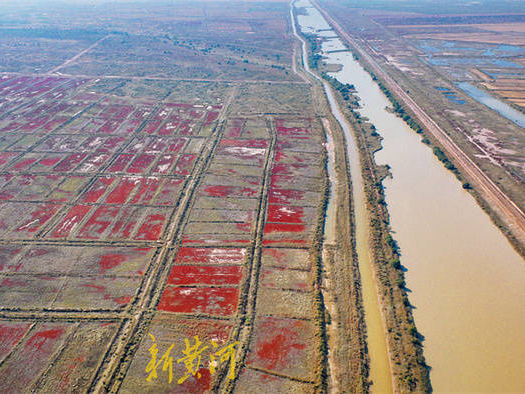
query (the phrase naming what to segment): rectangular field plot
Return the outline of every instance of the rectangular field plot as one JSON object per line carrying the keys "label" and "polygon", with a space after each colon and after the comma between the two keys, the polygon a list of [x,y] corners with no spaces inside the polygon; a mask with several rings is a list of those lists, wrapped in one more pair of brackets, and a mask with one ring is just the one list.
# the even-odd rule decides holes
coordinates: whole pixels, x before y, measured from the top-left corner
{"label": "rectangular field plot", "polygon": [[288,376],[305,380],[311,380],[314,376],[315,346],[316,342],[314,336],[315,331],[313,323],[301,320],[270,317],[261,317],[255,322],[254,337],[248,354],[247,365],[278,373],[280,375]]}
{"label": "rectangular field plot", "polygon": [[323,184],[321,182],[321,178],[300,177],[296,177],[292,175],[288,175],[272,174],[270,185],[270,187],[280,189],[304,190],[305,191],[321,192]]}
{"label": "rectangular field plot", "polygon": [[59,356],[46,374],[44,379],[38,382],[36,386],[36,391],[41,392],[63,392],[67,391],[72,387],[82,391],[88,391],[93,376],[118,325],[113,322],[89,322],[87,323],[81,323],[72,335]]}
{"label": "rectangular field plot", "polygon": [[[203,179],[202,184],[207,186],[212,185],[222,185],[230,187],[253,188],[259,189],[262,182],[262,178],[255,176],[242,176],[220,175],[216,175],[212,173],[208,173]],[[215,164],[211,167],[215,167]]]}
{"label": "rectangular field plot", "polygon": [[38,230],[42,228],[59,210],[61,206],[56,204],[40,203],[36,204],[22,203],[16,203],[5,203],[0,206],[0,235],[4,238],[12,239],[33,238]]}
{"label": "rectangular field plot", "polygon": [[213,209],[193,209],[190,215],[190,220],[200,222],[218,222],[241,223],[252,223],[255,219],[256,212],[254,211],[223,210]]}
{"label": "rectangular field plot", "polygon": [[212,209],[235,210],[240,210],[255,211],[257,206],[257,199],[249,198],[251,199],[243,198],[232,198],[224,197],[220,198],[210,197],[200,197],[195,201],[194,208],[201,209]]}
{"label": "rectangular field plot", "polygon": [[304,163],[284,163],[280,162],[274,164],[272,170],[272,174],[293,177],[303,178],[307,177],[309,178],[313,177],[318,178],[322,175],[322,167],[318,165],[312,165]]}
{"label": "rectangular field plot", "polygon": [[312,208],[304,208],[300,206],[282,205],[270,204],[268,207],[267,218],[267,222],[281,223],[300,224],[314,223],[316,219],[317,215],[317,210]]}
{"label": "rectangular field plot", "polygon": [[[241,177],[246,176],[262,178],[263,174],[263,167],[259,166],[240,164],[236,164],[214,163],[215,164],[208,169],[208,174],[214,175],[236,177]],[[228,163],[227,159],[225,163]]]}
{"label": "rectangular field plot", "polygon": [[0,361],[3,361],[10,352],[14,345],[18,343],[29,329],[32,323],[26,322],[12,321],[0,320]]}
{"label": "rectangular field plot", "polygon": [[205,185],[200,192],[201,195],[212,197],[236,197],[253,198],[258,196],[258,191],[256,187],[247,187],[224,185]]}
{"label": "rectangular field plot", "polygon": [[68,278],[67,281],[58,293],[52,305],[56,309],[111,310],[125,307],[129,304],[135,294],[140,282],[140,278],[108,278],[94,277],[92,278]]}
{"label": "rectangular field plot", "polygon": [[264,241],[275,241],[285,243],[289,241],[305,242],[309,242],[313,239],[314,225],[279,223],[266,223],[264,227]]}
{"label": "rectangular field plot", "polygon": [[32,245],[23,247],[0,247],[0,256],[2,260],[0,267],[0,272],[11,273],[65,275],[132,275],[141,276],[156,252],[156,248],[116,247],[55,246],[49,245]]}
{"label": "rectangular field plot", "polygon": [[20,275],[14,276],[0,276],[0,304],[4,308],[12,309],[15,308],[30,309],[51,307],[53,301],[65,282],[67,278],[59,277]]}
{"label": "rectangular field plot", "polygon": [[275,268],[262,268],[260,274],[260,284],[265,287],[276,289],[285,289],[299,291],[312,291],[311,281],[312,279],[309,272],[298,270],[292,270],[280,268]]}
{"label": "rectangular field plot", "polygon": [[[171,314],[157,314],[150,326],[147,334],[143,335],[140,345],[122,384],[121,391],[126,392],[133,392],[137,391],[151,393],[169,392],[196,393],[210,392],[212,377],[209,370],[210,360],[209,354],[216,348],[210,343],[212,339],[220,349],[233,342],[229,339],[233,323],[226,321],[197,318],[190,319],[178,317]],[[201,360],[200,367],[197,371],[199,375],[190,376],[179,385],[178,381],[187,373],[183,362],[178,363],[177,360],[184,357],[183,350],[185,350],[185,340],[189,341],[193,347],[195,341],[196,335],[201,343],[200,349],[206,348],[201,354]],[[159,351],[159,358],[173,345],[169,354],[173,359],[173,380],[170,384],[168,370],[163,371],[160,365],[157,371],[157,377],[146,381],[149,374],[144,371],[151,358],[148,350],[155,342]],[[155,339],[154,343],[151,335]]]}
{"label": "rectangular field plot", "polygon": [[183,264],[199,263],[220,264],[243,264],[246,254],[246,249],[242,248],[231,248],[209,247],[180,247],[175,258],[175,262]]}
{"label": "rectangular field plot", "polygon": [[79,192],[90,179],[86,176],[69,176],[65,177],[64,181],[57,186],[54,190],[50,192],[48,196],[48,200],[54,202],[68,202],[73,200],[77,196]]}
{"label": "rectangular field plot", "polygon": [[258,288],[257,307],[257,313],[261,315],[265,315],[303,319],[309,319],[313,317],[312,315],[314,310],[313,297],[313,292],[308,293],[288,290],[280,290],[267,287]]}
{"label": "rectangular field plot", "polygon": [[85,205],[77,205],[70,207],[47,236],[51,238],[67,238],[100,240],[101,239],[126,239],[154,241],[160,238],[167,224],[172,211],[172,208],[164,208],[124,206],[116,204],[95,206]]}
{"label": "rectangular field plot", "polygon": [[0,392],[8,393],[29,391],[30,386],[36,383],[39,377],[47,367],[56,353],[63,347],[71,333],[75,330],[76,324],[72,323],[39,323],[30,331],[16,353],[12,354],[4,365],[0,369],[0,379],[3,383]]}
{"label": "rectangular field plot", "polygon": [[235,223],[213,222],[191,222],[187,224],[186,229],[187,234],[245,234],[251,234],[253,229],[254,223]]}
{"label": "rectangular field plot", "polygon": [[7,200],[28,201],[45,201],[50,190],[52,190],[66,178],[58,175],[21,175],[17,176],[9,175],[3,175],[2,180],[10,179],[0,188],[0,200],[9,201]]}
{"label": "rectangular field plot", "polygon": [[263,248],[262,253],[262,261],[263,267],[272,267],[284,269],[296,269],[308,271],[311,269],[312,265],[309,256],[308,250],[304,249],[271,248]]}
{"label": "rectangular field plot", "polygon": [[236,288],[187,287],[181,287],[167,286],[157,307],[161,311],[194,314],[203,314],[217,316],[228,316],[233,315],[236,311],[239,298],[239,290]]}
{"label": "rectangular field plot", "polygon": [[252,239],[252,235],[247,233],[245,234],[185,234],[182,239],[182,244],[185,246],[207,246],[214,245],[219,247],[227,245],[228,246],[243,246],[250,243]]}
{"label": "rectangular field plot", "polygon": [[302,393],[306,394],[315,392],[313,384],[304,383],[300,381],[292,380],[271,374],[264,373],[250,368],[245,368],[241,373],[233,393],[263,392],[284,393]]}
{"label": "rectangular field plot", "polygon": [[[286,182],[281,178],[272,177],[271,181],[271,185],[269,189],[269,204],[288,205],[295,205],[307,210],[307,207],[317,208],[321,201],[320,184],[315,178],[310,178],[312,181],[308,183],[302,183],[298,181],[292,182]],[[305,187],[309,187],[317,191],[313,191],[310,189],[306,190]]]}
{"label": "rectangular field plot", "polygon": [[194,284],[213,285],[238,285],[242,278],[242,267],[238,266],[208,266],[186,265],[181,265],[177,266],[173,266],[170,274],[167,283],[171,285],[190,285]]}

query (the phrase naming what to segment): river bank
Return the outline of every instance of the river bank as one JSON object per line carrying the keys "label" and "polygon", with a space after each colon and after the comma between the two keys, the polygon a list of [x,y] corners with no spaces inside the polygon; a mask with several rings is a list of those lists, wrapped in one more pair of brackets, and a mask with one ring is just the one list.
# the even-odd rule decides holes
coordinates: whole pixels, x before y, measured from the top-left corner
{"label": "river bank", "polygon": [[[374,209],[376,198],[374,190],[377,169],[371,166],[370,154],[359,140],[356,130],[357,123],[350,125],[348,113],[343,114],[338,108],[343,107],[331,88],[324,82],[326,95],[330,103],[331,109],[343,132],[347,150],[343,153],[349,165],[352,180],[353,214],[354,249],[358,262],[367,331],[367,342],[370,359],[370,378],[373,383],[372,391],[383,392],[416,390],[428,387],[428,375],[421,353],[415,342],[416,332],[406,300],[406,296],[402,296],[403,289],[398,285],[400,272],[399,267],[389,266],[387,274],[378,271],[377,263],[380,255],[386,254],[375,249],[390,248],[388,241],[381,245],[380,236],[389,233],[382,228],[377,229],[377,225],[383,221]],[[389,340],[389,345],[397,343],[398,334],[402,339],[403,347],[396,346],[395,352],[390,351],[385,339],[385,332],[392,332],[395,326],[396,340]],[[396,379],[393,384],[390,362],[392,358],[399,362],[394,366]],[[378,301],[378,290],[381,295],[382,307]],[[389,293],[391,297],[387,300],[384,295]],[[405,364],[404,368],[399,369],[399,364]],[[412,362],[415,354],[418,361]],[[368,228],[373,227],[371,235]],[[309,60],[315,59],[315,53]],[[405,329],[406,322],[410,322]],[[388,313],[394,309],[394,313]]]}
{"label": "river bank", "polygon": [[355,60],[351,53],[340,53],[335,55],[327,54],[327,62],[344,64],[343,72],[330,74],[340,82],[354,84],[362,106],[356,110],[361,120],[369,118],[376,128],[367,132],[371,135],[373,131],[382,137],[382,149],[373,156],[378,165],[388,165],[393,176],[384,179],[384,201],[388,207],[391,229],[399,245],[400,257],[398,265],[404,270],[406,284],[401,283],[409,292],[407,302],[415,307],[412,311],[419,330],[424,336],[425,358],[432,368],[430,375],[434,389],[438,391],[523,391],[521,356],[525,348],[525,341],[516,328],[525,324],[525,308],[522,301],[525,296],[525,268],[520,257],[452,173],[444,169],[431,150],[421,143],[422,137],[414,132],[403,120],[384,108],[392,106],[373,79]]}

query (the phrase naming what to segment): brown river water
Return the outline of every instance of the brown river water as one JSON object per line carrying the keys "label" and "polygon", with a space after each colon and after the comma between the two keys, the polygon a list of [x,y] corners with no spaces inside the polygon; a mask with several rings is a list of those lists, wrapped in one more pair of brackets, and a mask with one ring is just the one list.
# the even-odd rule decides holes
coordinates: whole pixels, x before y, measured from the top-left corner
{"label": "brown river water", "polygon": [[[392,176],[384,181],[393,234],[400,247],[410,301],[414,307],[414,315],[417,327],[424,337],[424,353],[428,364],[432,367],[430,375],[434,392],[525,392],[525,262],[513,249],[507,240],[469,193],[462,189],[461,184],[437,159],[429,148],[420,142],[421,137],[416,134],[400,119],[384,109],[391,105],[365,70],[355,61],[349,52],[326,53],[330,51],[344,48],[339,38],[329,38],[322,44],[328,63],[341,64],[344,68],[332,75],[342,82],[355,84],[362,104],[361,115],[369,118],[383,138],[383,149],[375,155],[378,164],[390,164]],[[371,355],[371,377],[374,381],[372,392],[391,391],[385,340],[367,253],[367,217],[358,213],[364,209],[364,201],[354,185],[358,247],[369,336],[368,343]],[[295,2],[295,7],[307,7],[308,16],[299,15],[298,19],[302,32],[314,32],[325,37],[335,37],[323,18],[307,0]],[[351,172],[354,184],[360,171],[359,164],[350,148]],[[330,100],[335,117],[340,116],[336,103]],[[353,137],[345,131],[347,141]]]}

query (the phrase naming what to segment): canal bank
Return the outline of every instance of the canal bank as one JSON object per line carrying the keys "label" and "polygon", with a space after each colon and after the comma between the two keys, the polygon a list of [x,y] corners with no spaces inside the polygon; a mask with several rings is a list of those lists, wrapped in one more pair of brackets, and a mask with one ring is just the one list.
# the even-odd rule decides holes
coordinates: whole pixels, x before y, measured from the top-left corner
{"label": "canal bank", "polygon": [[[378,297],[378,291],[374,278],[372,267],[373,262],[370,250],[369,228],[370,226],[358,148],[350,125],[340,109],[331,86],[325,81],[320,79],[310,68],[308,63],[306,42],[297,34],[294,27],[294,32],[302,42],[303,50],[303,64],[306,71],[313,77],[322,83],[333,115],[339,124],[343,132],[346,144],[350,175],[352,182],[352,188],[355,244],[361,282],[362,300],[365,316],[369,362],[369,378],[373,383],[373,392],[393,392],[392,379],[388,347],[385,336],[385,325],[381,313]],[[335,213],[333,200],[336,193],[332,193],[331,202],[328,207],[328,215]],[[309,15],[300,15],[297,19],[302,29],[308,23],[300,23],[303,18],[309,19]],[[335,223],[335,218],[327,217],[327,223]],[[335,183],[332,171],[331,184]],[[298,2],[295,7],[301,7],[302,2]],[[326,23],[323,28],[330,29]],[[335,187],[331,186],[332,192]],[[331,241],[330,236],[327,241]]]}

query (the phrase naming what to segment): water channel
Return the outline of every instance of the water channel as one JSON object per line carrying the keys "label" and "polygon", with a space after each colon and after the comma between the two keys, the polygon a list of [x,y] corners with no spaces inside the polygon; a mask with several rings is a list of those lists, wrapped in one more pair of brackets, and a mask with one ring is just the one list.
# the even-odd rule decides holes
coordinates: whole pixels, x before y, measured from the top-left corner
{"label": "water channel", "polygon": [[[345,47],[334,32],[329,30],[326,21],[307,0],[295,2],[296,7],[305,7],[308,15],[298,15],[298,21],[303,32],[316,32],[326,38],[322,48],[328,62],[342,65],[342,70],[331,74],[343,83],[352,83],[356,88],[362,104],[361,115],[369,118],[383,138],[383,149],[375,155],[378,163],[390,165],[393,177],[384,181],[394,237],[398,241],[402,254],[401,262],[406,268],[406,280],[418,330],[425,336],[424,350],[427,363],[432,367],[431,380],[435,392],[480,392],[525,391],[525,366],[522,360],[525,353],[525,337],[522,330],[525,325],[525,263],[457,179],[437,159],[432,152],[403,121],[384,108],[391,105],[365,70],[354,60],[350,52],[331,52]],[[373,371],[378,368],[388,369],[388,364],[371,363],[371,376],[382,376],[389,371]],[[350,152],[351,165],[355,166],[357,152]],[[331,103],[335,116],[339,112],[335,103]],[[373,347],[375,339],[369,336],[369,348]],[[374,384],[374,391],[381,392],[379,385]],[[357,208],[359,196],[354,195]],[[357,179],[352,171],[353,183]],[[367,249],[361,243],[360,250]]]}
{"label": "water channel", "polygon": [[[379,305],[376,287],[372,270],[372,257],[369,250],[369,220],[367,212],[364,189],[358,151],[351,128],[338,106],[331,87],[327,82],[323,81],[323,85],[333,114],[343,131],[347,145],[347,151],[350,167],[350,173],[352,181],[352,194],[354,207],[356,250],[361,278],[363,305],[367,330],[367,342],[370,361],[370,379],[373,383],[373,391],[384,393],[392,392],[392,385],[388,352],[386,340],[384,333],[384,326]],[[329,148],[330,164],[328,168],[332,184],[331,191],[331,196],[327,210],[327,225],[325,229],[331,230],[335,221],[330,215],[334,216],[335,209],[334,192],[334,181],[335,173],[333,163],[333,153]],[[315,22],[315,14],[298,15],[298,21],[303,31],[312,31],[308,29],[309,24],[306,20],[313,16],[311,23]],[[315,78],[321,80],[309,69],[306,53],[306,46],[303,40],[303,63],[307,72]],[[322,33],[326,36],[335,36],[328,25],[322,19],[323,24],[321,29],[327,29]],[[310,5],[307,0],[303,0],[295,3],[298,8]],[[331,242],[335,241],[328,237],[326,241]],[[329,146],[332,142],[328,137]]]}
{"label": "water channel", "polygon": [[517,110],[509,105],[467,82],[461,82],[456,85],[462,90],[477,101],[496,111],[520,127],[525,128],[525,114]]}

